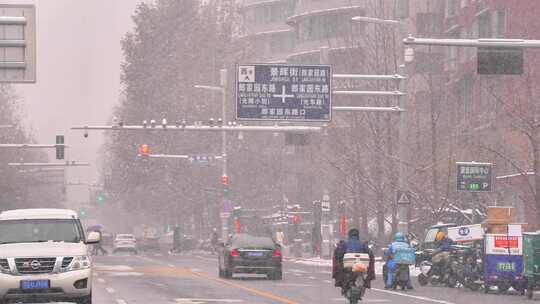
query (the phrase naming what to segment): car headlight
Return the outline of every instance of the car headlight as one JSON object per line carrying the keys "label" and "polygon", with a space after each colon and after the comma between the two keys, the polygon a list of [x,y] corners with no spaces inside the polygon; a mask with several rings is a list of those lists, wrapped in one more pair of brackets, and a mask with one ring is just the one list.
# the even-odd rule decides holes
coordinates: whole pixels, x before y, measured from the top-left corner
{"label": "car headlight", "polygon": [[[12,274],[12,273],[10,269],[6,259],[0,259],[0,261],[4,262],[5,263],[0,263],[0,273],[7,274]],[[7,267],[4,266],[8,265],[7,266]]]}
{"label": "car headlight", "polygon": [[89,256],[75,256],[70,264],[64,271],[74,271],[78,270],[89,269],[91,266],[91,260]]}

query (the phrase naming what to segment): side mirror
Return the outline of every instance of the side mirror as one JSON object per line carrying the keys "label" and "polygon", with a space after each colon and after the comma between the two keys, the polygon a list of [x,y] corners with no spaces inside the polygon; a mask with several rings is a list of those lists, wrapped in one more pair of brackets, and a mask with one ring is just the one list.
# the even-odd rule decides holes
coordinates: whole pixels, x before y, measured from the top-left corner
{"label": "side mirror", "polygon": [[86,240],[86,244],[95,244],[100,242],[101,241],[101,237],[99,233],[97,232],[90,232],[87,237]]}

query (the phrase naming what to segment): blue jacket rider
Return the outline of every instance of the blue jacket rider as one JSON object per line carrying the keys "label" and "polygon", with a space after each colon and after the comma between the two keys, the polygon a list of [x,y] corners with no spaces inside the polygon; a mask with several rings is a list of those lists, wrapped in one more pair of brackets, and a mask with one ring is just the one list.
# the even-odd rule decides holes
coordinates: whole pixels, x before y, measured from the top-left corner
{"label": "blue jacket rider", "polygon": [[[393,244],[392,242],[385,254],[387,258],[387,267],[388,273],[387,277],[386,288],[391,288],[393,284],[395,273],[396,273],[397,265],[393,259],[395,254],[400,248],[407,249],[411,248],[407,242],[405,238],[403,233],[397,232],[395,235]],[[413,289],[409,278],[407,285],[407,289]]]}

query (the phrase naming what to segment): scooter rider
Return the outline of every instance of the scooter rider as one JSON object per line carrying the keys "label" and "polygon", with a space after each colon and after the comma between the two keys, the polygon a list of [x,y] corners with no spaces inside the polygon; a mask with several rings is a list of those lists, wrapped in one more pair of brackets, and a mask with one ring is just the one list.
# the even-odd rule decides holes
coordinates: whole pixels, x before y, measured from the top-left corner
{"label": "scooter rider", "polygon": [[334,262],[333,277],[335,280],[335,286],[342,288],[343,295],[347,292],[348,286],[347,282],[344,282],[344,273],[343,258],[346,253],[368,253],[370,258],[366,280],[363,287],[371,288],[371,281],[375,279],[374,260],[374,256],[367,244],[360,241],[359,233],[358,229],[353,228],[348,233],[348,239],[339,243],[334,252]]}
{"label": "scooter rider", "polygon": [[[387,289],[392,288],[394,279],[396,273],[397,267],[396,261],[394,259],[396,252],[400,249],[410,249],[411,247],[406,241],[404,234],[400,232],[397,232],[394,237],[394,242],[390,244],[389,248],[385,253],[385,257],[387,260],[386,266],[387,268],[387,279],[385,288]],[[407,289],[413,289],[410,278],[410,275],[407,284]]]}
{"label": "scooter rider", "polygon": [[439,231],[436,236],[437,247],[433,254],[432,258],[432,262],[437,265],[441,267],[445,267],[449,257],[450,253],[451,246],[455,244],[451,239],[447,237],[445,233],[441,231]]}

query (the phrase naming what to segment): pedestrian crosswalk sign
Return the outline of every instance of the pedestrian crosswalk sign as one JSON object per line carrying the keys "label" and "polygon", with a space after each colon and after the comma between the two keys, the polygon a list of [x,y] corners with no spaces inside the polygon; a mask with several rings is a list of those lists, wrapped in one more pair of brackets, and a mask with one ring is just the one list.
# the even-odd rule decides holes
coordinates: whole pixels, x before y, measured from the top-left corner
{"label": "pedestrian crosswalk sign", "polygon": [[400,204],[410,204],[411,202],[411,200],[408,192],[399,190],[397,193],[397,203]]}

